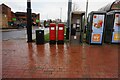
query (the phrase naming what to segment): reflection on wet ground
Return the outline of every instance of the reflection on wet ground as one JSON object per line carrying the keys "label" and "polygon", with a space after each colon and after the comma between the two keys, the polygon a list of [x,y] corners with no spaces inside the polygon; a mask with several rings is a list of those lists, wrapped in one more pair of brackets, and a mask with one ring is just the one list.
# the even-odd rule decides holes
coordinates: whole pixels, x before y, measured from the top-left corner
{"label": "reflection on wet ground", "polygon": [[3,44],[2,57],[2,77],[5,78],[117,78],[118,76],[118,45],[109,44],[105,44],[101,46],[97,45],[89,45],[85,44],[81,45],[71,45],[68,43],[63,44],[65,45],[49,45],[49,43],[47,43],[43,45],[37,45],[34,43],[26,43],[26,41],[22,40],[11,40],[7,41],[3,41],[2,46]]}

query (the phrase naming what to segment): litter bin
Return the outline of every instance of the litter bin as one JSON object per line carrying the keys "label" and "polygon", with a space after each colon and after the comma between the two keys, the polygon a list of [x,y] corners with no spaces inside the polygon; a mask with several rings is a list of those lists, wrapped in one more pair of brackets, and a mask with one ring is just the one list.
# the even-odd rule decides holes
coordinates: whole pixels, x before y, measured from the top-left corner
{"label": "litter bin", "polygon": [[105,34],[105,43],[116,43],[116,44],[120,43],[120,11],[110,11],[112,12],[108,12],[107,15],[106,23]]}
{"label": "litter bin", "polygon": [[97,11],[92,11],[94,12],[89,13],[87,26],[86,37],[86,42],[89,44],[96,44],[101,45],[103,43],[104,33],[105,22],[106,12],[103,12],[99,11],[101,12]]}
{"label": "litter bin", "polygon": [[44,44],[44,30],[36,30],[36,44]]}

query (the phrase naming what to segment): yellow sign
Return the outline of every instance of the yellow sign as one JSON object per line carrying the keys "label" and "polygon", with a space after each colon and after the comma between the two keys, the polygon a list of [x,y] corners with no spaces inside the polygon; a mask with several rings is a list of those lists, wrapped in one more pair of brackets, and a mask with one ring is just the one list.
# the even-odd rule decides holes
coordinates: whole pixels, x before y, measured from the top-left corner
{"label": "yellow sign", "polygon": [[120,39],[120,33],[115,33],[114,36],[114,41],[119,41]]}
{"label": "yellow sign", "polygon": [[100,42],[100,38],[102,36],[99,34],[93,34],[93,36],[92,41],[96,42]]}

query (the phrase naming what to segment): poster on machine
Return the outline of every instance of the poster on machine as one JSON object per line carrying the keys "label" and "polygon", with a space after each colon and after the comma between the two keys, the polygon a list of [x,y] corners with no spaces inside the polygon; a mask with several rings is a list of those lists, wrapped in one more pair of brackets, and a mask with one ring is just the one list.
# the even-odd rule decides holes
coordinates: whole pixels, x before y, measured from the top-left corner
{"label": "poster on machine", "polygon": [[105,15],[99,15],[101,14],[97,15],[93,15],[93,19],[92,28],[93,32],[103,32],[104,24],[104,19]]}
{"label": "poster on machine", "polygon": [[95,43],[98,44],[96,43],[101,44],[102,43],[102,39],[104,26],[104,21],[105,15],[100,14],[102,15],[98,14],[100,15],[96,14],[98,15],[93,15],[93,19],[92,28],[92,32],[91,43]]}
{"label": "poster on machine", "polygon": [[101,44],[102,40],[102,33],[92,33],[91,42],[92,43],[97,43]]}
{"label": "poster on machine", "polygon": [[114,25],[113,30],[114,28],[114,31],[112,37],[112,43],[120,43],[120,14],[115,14]]}
{"label": "poster on machine", "polygon": [[114,27],[114,31],[119,31],[120,33],[120,14],[115,14]]}
{"label": "poster on machine", "polygon": [[120,32],[113,32],[112,41],[112,43],[120,43]]}

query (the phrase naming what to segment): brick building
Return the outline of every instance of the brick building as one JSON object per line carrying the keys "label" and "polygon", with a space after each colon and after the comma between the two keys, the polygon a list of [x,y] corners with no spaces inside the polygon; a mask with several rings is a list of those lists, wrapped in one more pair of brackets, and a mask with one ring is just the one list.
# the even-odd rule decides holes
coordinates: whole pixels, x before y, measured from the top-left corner
{"label": "brick building", "polygon": [[1,17],[0,15],[0,28],[3,28],[1,27],[6,28],[8,27],[8,23],[11,22],[11,8],[4,4],[1,4],[0,7],[0,11],[1,9],[0,13]]}
{"label": "brick building", "polygon": [[[25,12],[16,12],[15,14],[14,12],[16,20],[15,23],[18,24],[22,24],[24,26],[28,25],[27,24],[27,13]],[[40,26],[40,20],[39,22],[40,18],[39,20],[39,14],[33,13],[32,14],[32,23],[37,26]]]}
{"label": "brick building", "polygon": [[[27,12],[19,12],[13,13],[15,12],[11,11],[11,8],[6,5],[4,3],[0,5],[0,28],[4,28],[17,27],[18,23],[20,27],[21,26],[26,26],[27,24]],[[32,22],[35,24],[33,25],[40,26],[40,17],[39,19],[40,15],[39,14],[33,13],[32,14]]]}

